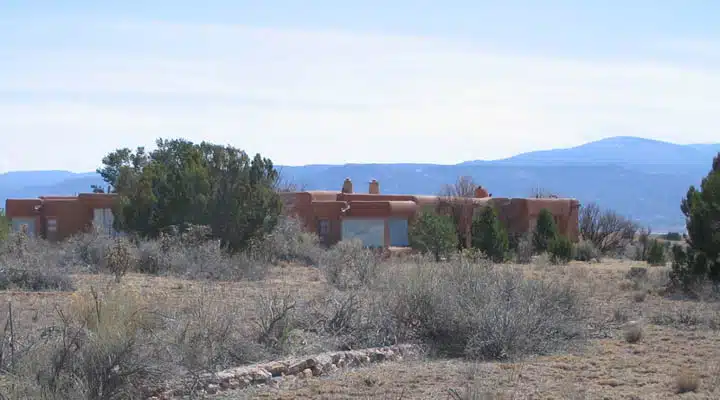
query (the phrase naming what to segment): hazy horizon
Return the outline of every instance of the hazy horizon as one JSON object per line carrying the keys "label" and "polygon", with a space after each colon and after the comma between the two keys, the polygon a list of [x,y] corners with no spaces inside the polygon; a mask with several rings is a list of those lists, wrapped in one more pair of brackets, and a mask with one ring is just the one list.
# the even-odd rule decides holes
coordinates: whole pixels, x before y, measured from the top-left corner
{"label": "hazy horizon", "polygon": [[[508,157],[493,159],[482,159],[462,160],[452,163],[447,163],[425,162],[421,161],[417,162],[405,162],[401,160],[385,163],[330,163],[320,162],[304,164],[288,164],[274,163],[281,167],[300,167],[316,165],[320,165],[339,166],[347,164],[401,164],[406,165],[410,164],[427,165],[427,164],[452,166],[471,161],[489,161],[487,162],[497,161],[528,153],[527,151],[522,153],[513,154]],[[48,171],[65,172],[70,172],[78,174],[90,173],[94,173],[96,169],[88,170],[76,170],[56,169],[40,169],[18,170],[0,171],[0,174],[16,172],[44,172]],[[716,142],[694,143],[685,144],[688,145],[715,145],[720,144],[720,140]],[[544,149],[532,150],[529,152],[549,150],[561,150],[565,148],[555,148],[553,149]],[[618,137],[610,137],[606,138],[598,139],[598,141],[609,139],[620,138]],[[685,145],[666,141],[660,141],[666,143],[680,145]],[[646,138],[632,137],[623,137],[625,138],[640,139],[644,139]],[[596,142],[596,141],[581,143],[580,146],[591,143]],[[645,139],[648,140],[656,140],[654,139]]]}
{"label": "hazy horizon", "polygon": [[683,144],[712,143],[720,109],[720,29],[712,22],[720,4],[696,1],[675,4],[653,1],[587,3],[511,1],[504,2],[458,1],[439,3],[398,0],[391,4],[375,1],[337,3],[328,1],[272,2],[214,0],[200,7],[188,1],[124,2],[120,4],[98,4],[86,0],[21,2],[0,2],[0,36],[8,38],[0,47],[0,125],[0,172],[24,170],[94,171],[104,155],[120,147],[149,146],[159,137],[228,144],[269,157],[279,165],[366,163],[420,163],[455,164],[463,161],[500,159],[531,151],[571,147],[608,137],[631,136]]}

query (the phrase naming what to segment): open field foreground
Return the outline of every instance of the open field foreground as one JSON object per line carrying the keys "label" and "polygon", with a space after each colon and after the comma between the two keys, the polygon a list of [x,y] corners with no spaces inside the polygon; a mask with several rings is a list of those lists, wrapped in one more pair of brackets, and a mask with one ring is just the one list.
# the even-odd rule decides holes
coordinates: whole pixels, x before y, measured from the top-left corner
{"label": "open field foreground", "polygon": [[[415,357],[334,368],[315,375],[304,373],[241,389],[217,390],[185,396],[189,398],[246,399],[341,399],[346,398],[417,399],[656,399],[673,398],[720,399],[720,306],[709,298],[693,299],[666,292],[667,268],[649,267],[646,275],[632,277],[631,266],[647,267],[644,263],[610,260],[600,263],[573,263],[563,266],[550,265],[540,259],[529,265],[475,266],[471,268],[518,270],[528,279],[552,282],[572,288],[579,296],[582,318],[574,321],[557,320],[558,325],[581,321],[583,334],[567,340],[566,346],[544,346],[540,343],[522,343],[538,332],[510,337],[507,330],[522,328],[548,330],[537,321],[521,326],[510,323],[488,334],[504,334],[499,353],[486,349],[473,355],[465,348],[463,357],[442,345],[429,346],[419,338],[415,339],[427,352]],[[349,332],[358,322],[341,322],[337,303],[332,316],[338,332],[346,328],[346,335],[312,333],[305,319],[314,316],[313,324],[326,324],[328,305],[318,309],[318,302],[332,293],[336,302],[370,289],[357,287],[340,290],[328,281],[328,272],[318,268],[287,263],[270,267],[264,277],[255,280],[211,281],[128,273],[117,284],[111,274],[71,274],[74,290],[36,292],[7,290],[0,292],[0,317],[5,323],[12,308],[13,356],[9,349],[10,333],[5,329],[2,355],[6,364],[11,357],[18,357],[15,374],[0,376],[0,390],[5,398],[20,398],[32,381],[43,378],[40,347],[32,338],[52,336],[47,328],[64,326],[60,320],[84,317],[86,326],[99,325],[91,331],[111,342],[138,345],[123,341],[124,330],[133,324],[156,326],[155,336],[162,336],[171,360],[178,365],[177,371],[163,377],[166,383],[180,376],[192,376],[192,368],[213,365],[216,371],[248,364],[288,359],[301,360],[319,352],[393,344],[366,333]],[[157,348],[132,354],[132,365],[140,369],[145,358],[163,358]],[[280,308],[297,313],[280,334],[267,316],[282,320]],[[499,308],[484,317],[498,319],[523,316],[519,310],[503,314]],[[548,302],[539,291],[537,300],[553,307],[561,303]],[[391,266],[396,269],[414,268],[396,260]],[[91,305],[105,298],[101,312]],[[369,318],[349,312],[346,318]],[[165,319],[161,330],[154,318]],[[100,348],[106,356],[119,353]],[[380,273],[381,281],[394,277]],[[434,309],[439,313],[445,305],[437,304]],[[552,338],[551,331],[540,339]],[[477,329],[491,329],[481,323]],[[377,313],[368,308],[362,313]],[[137,320],[142,309],[146,315]],[[100,361],[84,358],[87,363]]]}

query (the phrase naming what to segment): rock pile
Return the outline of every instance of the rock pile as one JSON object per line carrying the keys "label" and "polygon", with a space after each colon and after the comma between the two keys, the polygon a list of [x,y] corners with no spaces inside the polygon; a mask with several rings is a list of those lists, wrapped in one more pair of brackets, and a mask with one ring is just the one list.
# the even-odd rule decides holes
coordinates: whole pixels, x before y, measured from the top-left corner
{"label": "rock pile", "polygon": [[308,358],[298,358],[252,365],[230,369],[219,372],[200,375],[198,379],[185,382],[177,382],[162,390],[157,390],[155,395],[151,396],[148,400],[166,400],[187,395],[192,391],[196,393],[213,394],[223,390],[242,389],[250,386],[269,385],[288,378],[306,378],[329,374],[341,368],[355,367],[387,361],[396,361],[420,357],[421,350],[418,346],[406,344],[386,347],[359,350],[322,353]]}

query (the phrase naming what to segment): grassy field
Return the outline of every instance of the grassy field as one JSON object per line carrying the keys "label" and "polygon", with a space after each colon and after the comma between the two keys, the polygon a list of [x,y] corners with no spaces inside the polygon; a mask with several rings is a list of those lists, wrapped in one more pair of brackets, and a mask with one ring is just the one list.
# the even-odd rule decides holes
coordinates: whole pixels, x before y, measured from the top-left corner
{"label": "grassy field", "polygon": [[[39,274],[33,277],[7,279],[0,293],[0,322],[3,326],[0,391],[4,398],[137,398],[150,387],[172,378],[257,362],[334,350],[416,342],[429,350],[422,360],[384,363],[356,369],[339,370],[335,374],[216,394],[215,398],[319,399],[368,398],[395,399],[609,399],[720,398],[720,304],[710,292],[691,297],[668,291],[667,267],[650,267],[641,262],[607,259],[599,263],[572,262],[568,265],[550,265],[542,255],[526,265],[493,265],[482,259],[463,258],[437,263],[419,257],[381,261],[353,245],[317,255],[316,267],[258,256],[251,260],[219,255],[206,249],[204,257],[189,264],[227,263],[226,269],[244,269],[232,278],[213,279],[182,264],[182,254],[153,274],[136,272],[150,257],[138,248],[131,253],[133,267],[121,275],[103,262],[111,252],[93,258],[98,265],[81,261],[78,242],[59,248],[31,248],[21,255],[4,256],[5,265]],[[262,273],[248,273],[248,263],[262,264]],[[87,248],[119,245],[106,239]],[[647,268],[646,274],[630,272],[633,267]]]}

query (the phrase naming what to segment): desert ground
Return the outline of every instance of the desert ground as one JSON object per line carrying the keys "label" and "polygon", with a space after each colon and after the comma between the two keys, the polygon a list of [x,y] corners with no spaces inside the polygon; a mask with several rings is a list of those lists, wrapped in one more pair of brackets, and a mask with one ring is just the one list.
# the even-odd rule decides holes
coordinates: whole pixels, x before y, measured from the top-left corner
{"label": "desert ground", "polygon": [[[668,267],[650,267],[644,262],[608,259],[591,263],[573,261],[567,265],[553,265],[541,258],[525,265],[506,264],[499,268],[518,269],[529,279],[548,279],[570,285],[585,302],[585,336],[564,349],[546,354],[528,354],[499,361],[470,360],[466,357],[449,357],[429,352],[418,359],[380,363],[354,368],[342,368],[330,374],[278,382],[201,396],[220,399],[476,399],[663,399],[667,398],[720,399],[720,308],[711,296],[670,293],[666,290]],[[187,315],[202,303],[202,324],[211,324],[230,316],[232,323],[250,327],[262,325],[262,308],[280,294],[302,302],[337,290],[328,280],[328,274],[320,268],[286,262],[272,267],[261,278],[230,281],[212,281],[170,276],[158,276],[129,272],[118,283],[113,275],[101,273],[74,273],[70,275],[74,287],[72,291],[33,291],[8,289],[0,292],[0,321],[9,321],[8,311],[12,310],[12,334],[17,342],[49,326],[58,326],[58,320],[91,292],[119,294],[122,299],[134,298],[165,315]],[[292,354],[312,354],[329,348],[323,341],[302,340]],[[287,356],[283,354],[263,354],[258,361]],[[633,276],[632,267],[646,268],[646,273]],[[6,390],[5,398],[12,398],[7,382],[0,390]],[[9,332],[6,326],[4,338],[7,345]],[[3,356],[8,359],[8,349],[5,344]]]}

